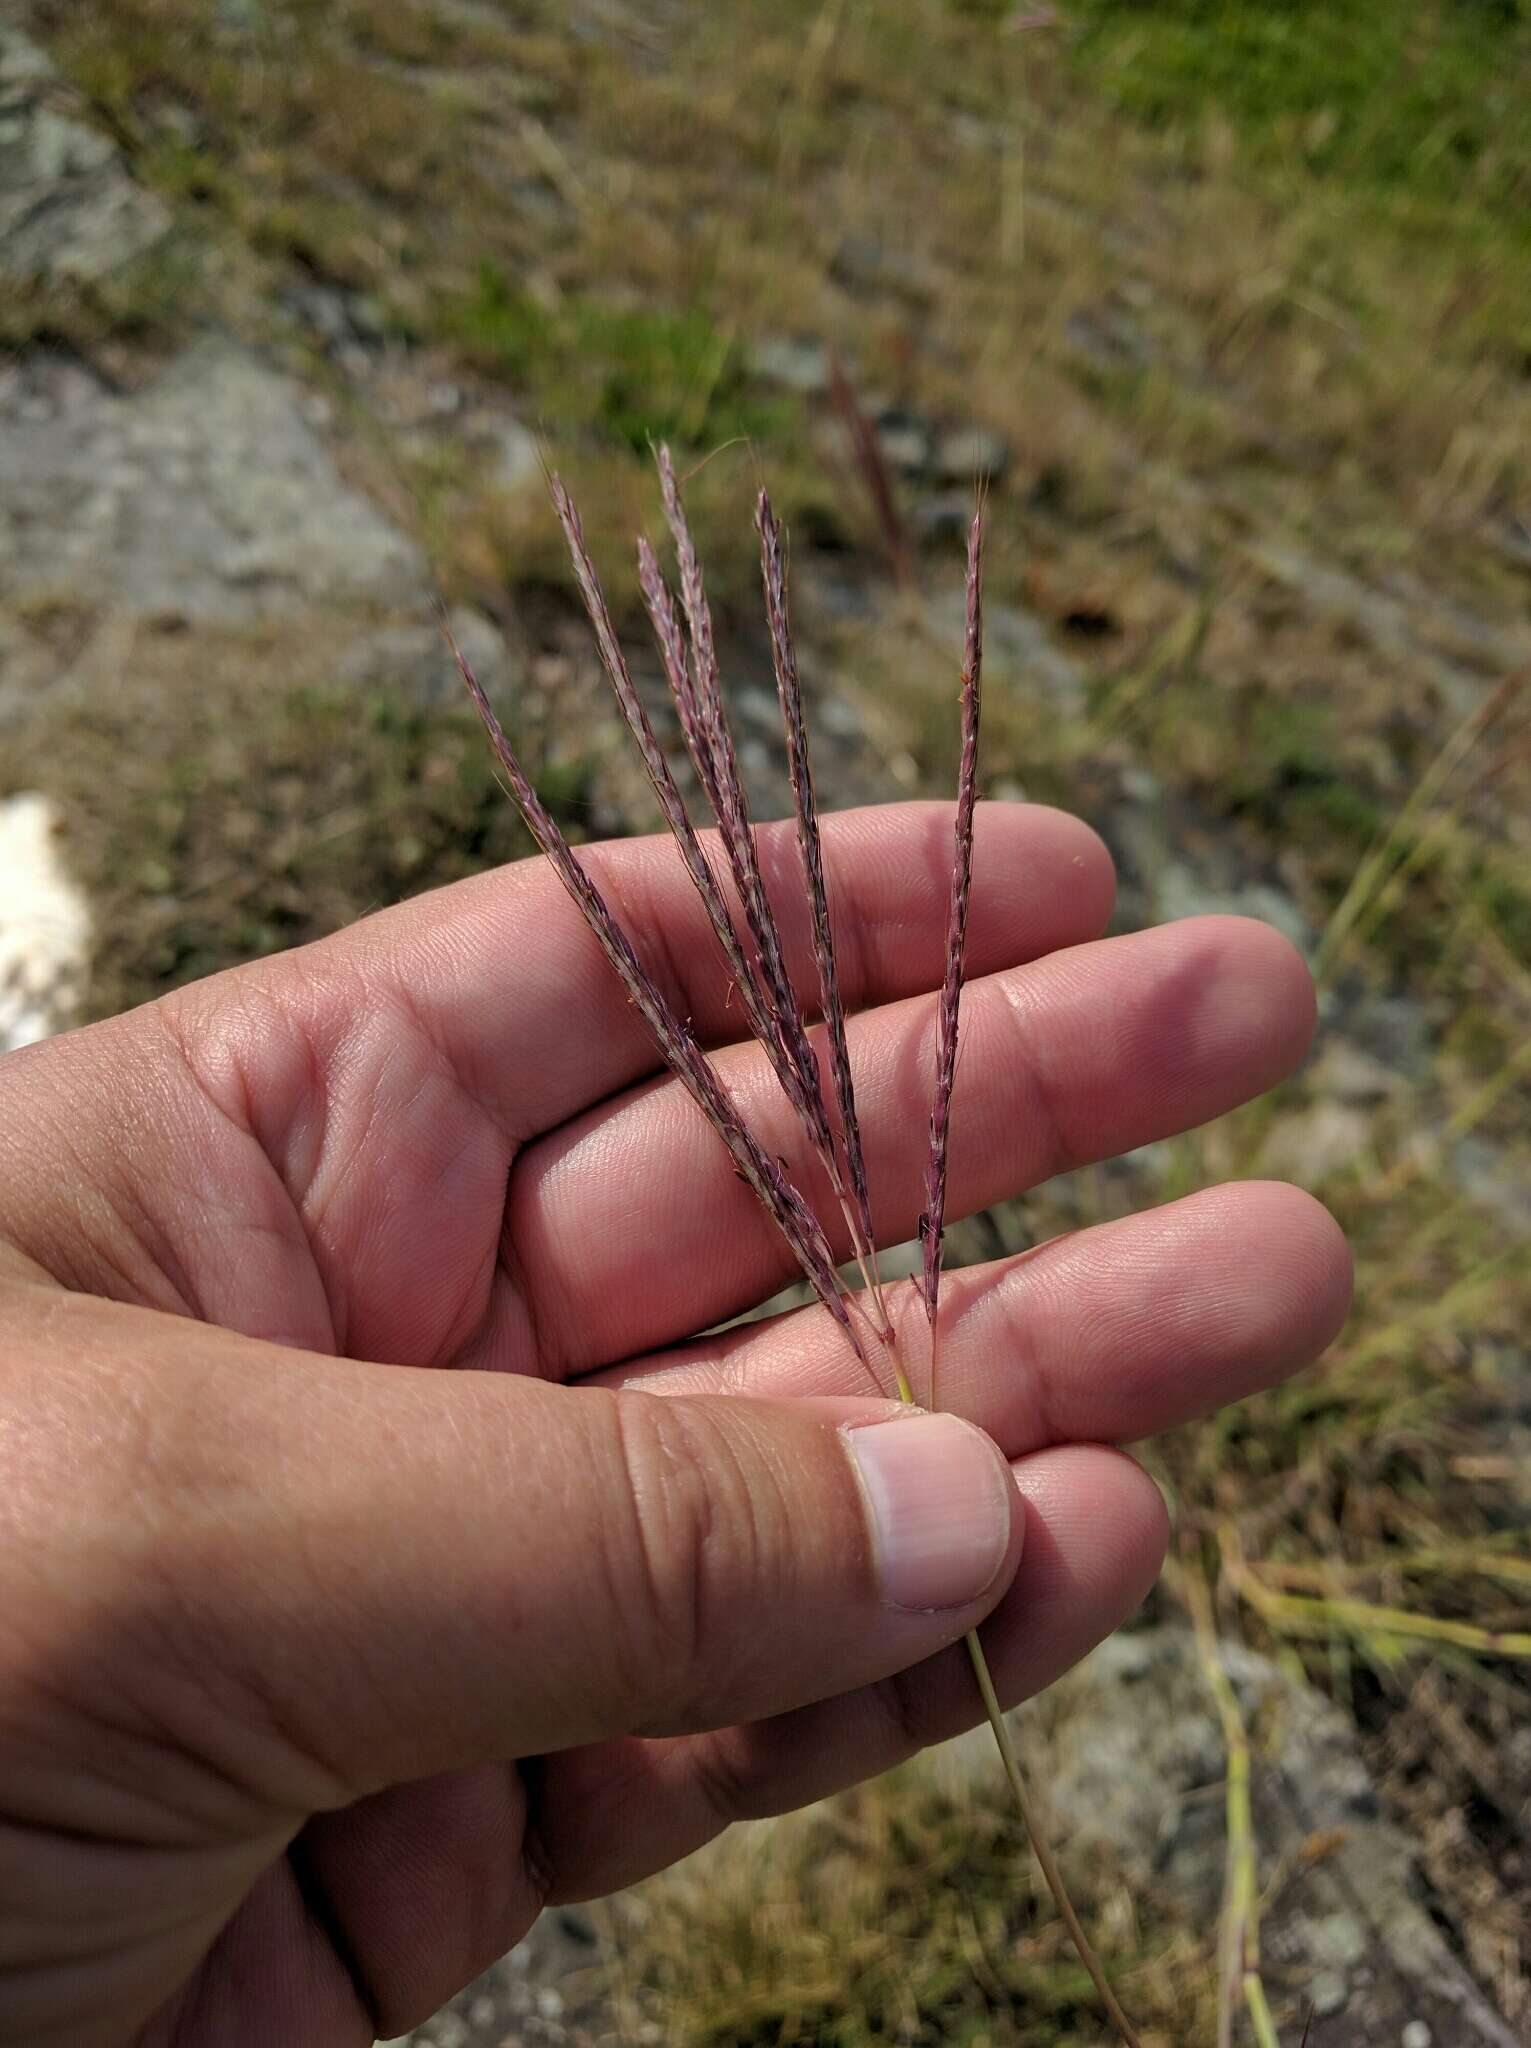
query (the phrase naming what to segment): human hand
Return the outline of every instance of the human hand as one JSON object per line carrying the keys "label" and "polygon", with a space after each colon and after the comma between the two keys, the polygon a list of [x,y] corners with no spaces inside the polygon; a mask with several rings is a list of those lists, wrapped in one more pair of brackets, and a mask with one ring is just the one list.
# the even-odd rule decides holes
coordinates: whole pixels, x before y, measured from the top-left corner
{"label": "human hand", "polygon": [[[1007,1703],[1048,1683],[1133,1609],[1159,1570],[1165,1515],[1153,1484],[1112,1448],[1271,1383],[1317,1355],[1345,1313],[1349,1259],[1329,1217],[1295,1189],[1234,1185],[948,1278],[942,1402],[988,1433],[884,1405],[820,1307],[697,1339],[791,1278],[790,1256],[650,1043],[575,910],[539,859],[485,876],[0,1063],[0,2037],[12,2044],[363,2044],[413,2025],[520,1937],[544,1903],[606,1893],[688,1852],[733,1818],[791,1807],[882,1769],[978,1718],[962,1634],[986,1616],[986,1654]],[[980,809],[949,1203],[961,1215],[1064,1169],[1197,1124],[1271,1085],[1301,1058],[1312,1028],[1312,990],[1297,956],[1264,926],[1211,918],[1101,942],[1113,884],[1100,842],[1058,813],[996,804]],[[825,821],[869,1168],[883,1241],[915,1232],[950,861],[950,808],[907,805]],[[679,1011],[714,1045],[743,1032],[697,902],[665,840],[583,851]],[[763,1142],[801,1166],[799,1131],[756,1048],[731,1045],[718,1064]],[[801,986],[813,982],[788,827],[761,835]]]}

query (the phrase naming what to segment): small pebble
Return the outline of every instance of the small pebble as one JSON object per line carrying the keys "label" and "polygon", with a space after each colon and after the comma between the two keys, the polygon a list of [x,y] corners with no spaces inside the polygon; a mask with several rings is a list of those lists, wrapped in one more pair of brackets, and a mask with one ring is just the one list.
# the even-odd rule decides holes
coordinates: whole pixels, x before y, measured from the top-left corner
{"label": "small pebble", "polygon": [[1344,1972],[1336,1970],[1322,1970],[1314,1976],[1308,1988],[1309,1996],[1314,2012],[1321,2017],[1327,2017],[1343,2010],[1349,1999],[1349,1984]]}
{"label": "small pebble", "polygon": [[1432,2048],[1433,2037],[1429,2025],[1421,2020],[1415,2020],[1406,2024],[1401,2033],[1401,2048]]}
{"label": "small pebble", "polygon": [[1008,445],[1001,436],[981,426],[951,428],[940,436],[934,453],[934,465],[937,475],[945,482],[970,484],[976,478],[1001,479],[1009,465],[1010,453]]}

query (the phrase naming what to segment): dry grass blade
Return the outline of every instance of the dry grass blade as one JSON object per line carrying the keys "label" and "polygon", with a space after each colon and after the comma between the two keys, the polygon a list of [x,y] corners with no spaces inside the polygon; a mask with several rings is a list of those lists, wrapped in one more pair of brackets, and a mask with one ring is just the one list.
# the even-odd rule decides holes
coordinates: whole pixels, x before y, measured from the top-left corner
{"label": "dry grass blade", "polygon": [[905,522],[900,512],[894,483],[875,427],[862,406],[838,353],[831,352],[829,363],[829,395],[845,426],[855,464],[868,494],[880,538],[894,576],[901,588],[911,589],[915,581],[914,556]]}
{"label": "dry grass blade", "polygon": [[1531,680],[1531,665],[1506,675],[1448,738],[1385,830],[1358,865],[1343,898],[1332,913],[1314,958],[1313,975],[1321,985],[1332,973],[1347,942],[1366,931],[1369,919],[1375,916],[1387,884],[1412,864],[1417,822],[1437,800],[1488,731],[1515,706]]}
{"label": "dry grass blade", "polygon": [[790,628],[785,551],[766,491],[760,491],[756,519],[762,550],[762,576],[775,672],[786,737],[790,781],[794,797],[798,843],[812,918],[812,935],[846,1170],[855,1209],[852,1234],[858,1237],[885,1342],[892,1344],[892,1334],[878,1276],[868,1177],[856,1108],[844,1006],[841,996],[801,685]]}
{"label": "dry grass blade", "polygon": [[598,888],[586,873],[516,757],[472,669],[449,635],[449,642],[467,688],[529,831],[583,914],[592,933],[651,1031],[661,1055],[690,1093],[730,1153],[736,1167],[781,1232],[818,1297],[840,1325],[859,1358],[866,1363],[835,1269],[833,1256],[818,1220],[777,1161],[767,1154],[743,1122],[689,1029],[675,1014],[637,956]]}
{"label": "dry grass blade", "polygon": [[1256,1572],[1242,1564],[1229,1575],[1241,1596],[1279,1633],[1320,1639],[1342,1634],[1386,1644],[1420,1641],[1443,1644],[1485,1659],[1531,1660],[1531,1631],[1497,1629],[1344,1598],[1309,1596],[1277,1592],[1265,1584]]}

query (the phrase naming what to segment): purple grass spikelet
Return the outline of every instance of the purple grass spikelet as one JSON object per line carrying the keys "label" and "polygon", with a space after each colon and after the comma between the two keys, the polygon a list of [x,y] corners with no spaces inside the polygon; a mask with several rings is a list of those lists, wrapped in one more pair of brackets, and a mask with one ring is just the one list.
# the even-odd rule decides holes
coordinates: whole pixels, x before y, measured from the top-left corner
{"label": "purple grass spikelet", "polygon": [[950,1110],[956,1067],[959,1015],[971,881],[981,701],[983,503],[981,499],[970,526],[966,573],[966,624],[962,684],[962,739],[954,836],[954,863],[943,983],[939,1002],[937,1072],[931,1115],[925,1213],[922,1222],[923,1252],[921,1291],[932,1334],[931,1406],[937,1401],[937,1324],[946,1198]]}
{"label": "purple grass spikelet", "polygon": [[800,677],[790,627],[787,562],[781,532],[764,489],[757,500],[756,523],[762,549],[762,576],[774,667],[785,732],[799,848],[812,922],[812,936],[846,1171],[855,1210],[855,1234],[871,1265],[870,1281],[885,1336],[891,1335],[875,1274],[875,1238],[864,1152],[855,1101],[844,1006],[840,987]]}
{"label": "purple grass spikelet", "polygon": [[[835,1144],[815,1064],[809,1070],[794,1052],[800,1029],[784,1016],[765,985],[757,962],[744,951],[719,890],[713,889],[708,911],[742,996],[752,1030],[768,1056],[781,1087],[792,1104],[846,1214],[858,1261],[867,1256],[846,1202]],[[697,711],[689,675],[683,630],[674,601],[649,544],[640,539],[638,552],[640,583],[681,725],[701,775],[705,763],[704,788],[717,816],[716,781],[709,779],[713,758],[697,734]],[[692,867],[693,879],[705,894],[705,886]]]}
{"label": "purple grass spikelet", "polygon": [[[765,1049],[796,1108],[801,1108],[794,1090],[798,1077],[786,1049],[779,1021],[772,1015],[761,981],[745,953],[717,879],[709,863],[622,652],[577,511],[559,477],[551,480],[552,501],[565,535],[575,573],[606,672],[692,882],[697,891],[744,1004],[751,1028]],[[660,578],[654,603],[661,608],[654,621],[667,667],[672,657],[666,638],[679,635],[675,615]],[[659,576],[650,549],[647,566],[640,548],[640,575],[648,565]]]}
{"label": "purple grass spikelet", "polygon": [[689,721],[679,701],[677,707],[698,774],[714,808],[729,865],[770,999],[781,1017],[792,1056],[807,1089],[819,1090],[818,1072],[786,965],[778,928],[763,883],[747,799],[723,699],[712,618],[696,548],[686,518],[669,449],[663,446],[656,452],[663,502],[677,551],[682,605],[691,642],[691,690],[695,712]]}
{"label": "purple grass spikelet", "polygon": [[[650,549],[640,550],[640,575],[689,752],[714,813],[756,956],[766,1006],[780,1032],[782,1048],[798,1079],[779,1074],[821,1159],[846,1222],[851,1247],[876,1309],[884,1342],[890,1334],[876,1269],[869,1200],[857,1198],[840,1163],[840,1155],[829,1120],[817,1061],[786,963],[778,926],[764,886],[749,809],[723,699],[712,621],[698,560],[668,448],[656,452],[663,501],[677,551],[683,608],[692,646],[689,668],[679,658],[679,621]],[[901,1390],[904,1384],[901,1364],[894,1362]]]}
{"label": "purple grass spikelet", "polygon": [[473,671],[455,642],[450,642],[463,679],[529,831],[581,911],[591,931],[647,1025],[663,1058],[692,1096],[791,1249],[815,1293],[841,1327],[860,1360],[865,1361],[835,1269],[833,1255],[819,1222],[776,1159],[768,1155],[745,1125],[690,1030],[677,1017],[643,965],[594,882],[588,876],[517,759]]}

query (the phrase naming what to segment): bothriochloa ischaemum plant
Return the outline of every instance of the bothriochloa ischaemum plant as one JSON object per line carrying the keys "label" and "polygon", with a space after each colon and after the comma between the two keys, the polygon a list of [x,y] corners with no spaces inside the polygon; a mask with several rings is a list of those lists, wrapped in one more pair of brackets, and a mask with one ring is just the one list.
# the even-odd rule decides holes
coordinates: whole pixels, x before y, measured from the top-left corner
{"label": "bothriochloa ischaemum plant", "polygon": [[[756,504],[763,587],[812,938],[829,1081],[828,1092],[763,880],[749,808],[725,704],[703,575],[668,449],[658,450],[659,485],[676,556],[678,597],[647,540],[638,542],[639,579],[684,745],[717,831],[733,901],[710,863],[622,651],[576,509],[558,478],[550,491],[605,669],[740,997],[745,1017],[791,1105],[843,1217],[861,1287],[844,1284],[826,1232],[810,1200],[747,1126],[690,1028],[673,1010],[526,775],[461,650],[453,650],[501,769],[532,836],[577,905],[663,1056],[784,1238],[807,1281],[881,1392],[880,1365],[906,1404],[918,1397],[885,1300],[857,1113],[801,686],[789,619],[787,557],[783,536],[764,489]],[[968,534],[960,755],[949,918],[936,1022],[937,1052],[917,1286],[931,1335],[923,1404],[938,1406],[942,1259],[950,1109],[956,1070],[977,792],[981,691],[984,504],[980,495]],[[1104,2006],[1128,2048],[1142,2048],[1080,1924],[1050,1846],[1036,1824],[1012,1737],[976,1631],[965,1638],[978,1689],[1016,1802],[1049,1888]]]}

